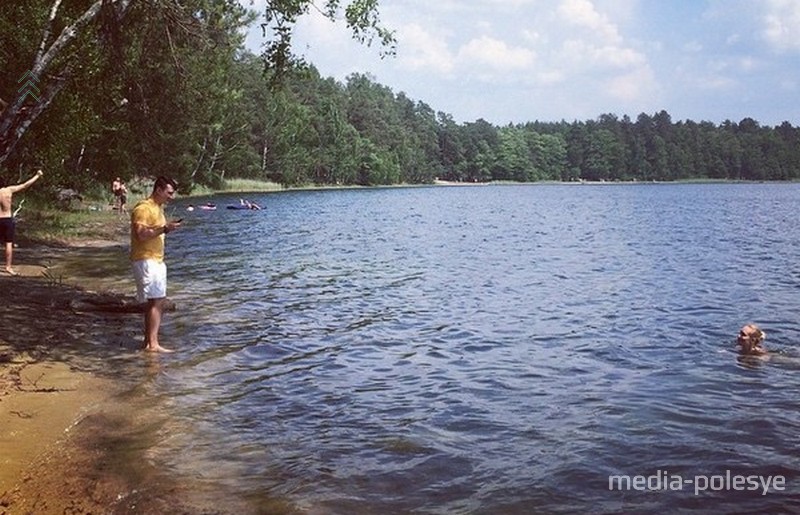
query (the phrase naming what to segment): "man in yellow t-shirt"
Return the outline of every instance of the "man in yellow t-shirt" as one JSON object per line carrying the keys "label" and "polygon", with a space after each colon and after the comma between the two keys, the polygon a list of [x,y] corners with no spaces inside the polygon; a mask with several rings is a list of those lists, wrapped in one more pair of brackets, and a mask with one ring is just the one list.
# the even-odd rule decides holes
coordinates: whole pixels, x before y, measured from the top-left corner
{"label": "man in yellow t-shirt", "polygon": [[155,352],[172,352],[159,344],[158,337],[167,288],[167,272],[164,260],[164,248],[165,234],[180,227],[180,221],[167,221],[162,207],[176,195],[177,183],[172,179],[160,176],[155,182],[151,196],[137,203],[131,213],[131,250],[130,257],[137,288],[137,300],[142,303],[146,303],[144,315],[144,350]]}

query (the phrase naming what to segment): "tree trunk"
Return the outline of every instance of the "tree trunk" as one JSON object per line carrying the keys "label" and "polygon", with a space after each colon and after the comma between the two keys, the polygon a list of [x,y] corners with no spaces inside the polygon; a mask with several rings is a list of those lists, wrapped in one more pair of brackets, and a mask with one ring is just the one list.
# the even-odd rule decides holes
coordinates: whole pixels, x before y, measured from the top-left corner
{"label": "tree trunk", "polygon": [[66,49],[90,23],[96,19],[104,6],[117,9],[117,18],[121,19],[127,11],[133,0],[97,0],[79,17],[71,24],[66,26],[51,44],[51,33],[62,0],[54,0],[46,26],[29,72],[35,81],[46,80],[42,97],[35,101],[28,98],[30,91],[19,92],[17,98],[7,103],[0,114],[0,166],[5,162],[30,126],[49,106],[64,86],[69,73],[68,68],[52,73],[47,72],[54,59]]}
{"label": "tree trunk", "polygon": [[197,160],[197,164],[190,175],[192,182],[195,182],[195,178],[204,160],[207,149],[208,139],[209,138],[205,137]]}
{"label": "tree trunk", "polygon": [[213,177],[213,173],[220,155],[220,148],[221,134],[218,134],[215,142],[214,143],[214,152],[210,160],[210,163],[208,169],[208,178]]}

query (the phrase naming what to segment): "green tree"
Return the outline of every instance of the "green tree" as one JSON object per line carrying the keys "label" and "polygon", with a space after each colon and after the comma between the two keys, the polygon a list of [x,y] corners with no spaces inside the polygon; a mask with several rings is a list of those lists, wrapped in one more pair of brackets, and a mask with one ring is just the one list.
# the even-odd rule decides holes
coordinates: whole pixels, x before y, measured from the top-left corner
{"label": "green tree", "polygon": [[474,122],[465,124],[464,131],[464,149],[465,159],[467,163],[464,172],[464,179],[468,182],[484,182],[495,178],[492,174],[496,167],[497,159],[496,155],[499,144],[498,130],[488,122],[481,118]]}
{"label": "green tree", "polygon": [[499,143],[496,154],[496,160],[493,172],[493,178],[497,180],[510,180],[524,182],[534,179],[533,163],[530,157],[530,153],[524,130],[513,126],[508,126],[498,130]]}
{"label": "green tree", "polygon": [[568,180],[566,165],[566,143],[562,135],[558,134],[540,134],[533,132],[530,137],[529,144],[532,153],[531,157],[535,172],[535,180]]}
{"label": "green tree", "polygon": [[[184,2],[139,2],[128,0],[33,0],[22,3],[11,3],[0,11],[1,63],[7,73],[0,85],[0,165],[6,163],[28,130],[46,112],[53,110],[40,134],[50,131],[52,145],[61,144],[59,149],[34,144],[20,153],[28,160],[33,155],[67,155],[71,167],[86,165],[92,159],[118,171],[142,170],[151,174],[164,170],[190,170],[181,178],[213,183],[224,176],[227,157],[231,163],[244,164],[253,162],[253,150],[242,148],[243,122],[248,116],[237,110],[242,95],[227,78],[245,24],[250,18],[236,0],[188,0]],[[265,62],[271,65],[267,77],[283,77],[291,67],[289,42],[292,24],[313,5],[309,0],[273,0],[265,6]],[[340,7],[344,12],[344,23],[352,29],[355,38],[369,45],[376,37],[390,54],[394,44],[393,34],[380,24],[376,0],[355,0],[347,4],[332,0],[324,4],[326,17],[337,19]],[[38,77],[41,94],[37,100],[16,94],[18,86],[11,77],[21,76],[29,70]],[[73,97],[54,103],[62,91],[72,91]],[[67,118],[72,129],[58,131]],[[62,173],[64,179],[75,176],[70,171]]]}

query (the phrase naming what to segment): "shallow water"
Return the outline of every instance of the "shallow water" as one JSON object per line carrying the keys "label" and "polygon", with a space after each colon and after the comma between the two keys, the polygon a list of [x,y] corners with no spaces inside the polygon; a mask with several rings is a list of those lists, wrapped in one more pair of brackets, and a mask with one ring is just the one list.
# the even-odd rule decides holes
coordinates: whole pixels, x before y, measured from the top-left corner
{"label": "shallow water", "polygon": [[[317,513],[501,513],[650,512],[693,507],[720,513],[754,510],[800,511],[798,342],[800,184],[725,185],[540,185],[290,192],[253,197],[264,211],[184,212],[185,200],[168,208],[186,219],[183,229],[170,235],[168,245],[171,294],[182,309],[166,318],[162,342],[181,351],[151,364],[140,388],[170,417],[149,441],[149,457],[171,476],[192,478],[223,512],[227,501],[246,499],[254,512],[273,510],[276,502]],[[693,484],[659,492],[609,490],[609,475],[726,475],[785,475],[784,491],[705,491],[695,496]],[[768,362],[738,360],[732,341],[741,324],[759,322],[781,356]],[[237,198],[212,198],[221,207]]]}

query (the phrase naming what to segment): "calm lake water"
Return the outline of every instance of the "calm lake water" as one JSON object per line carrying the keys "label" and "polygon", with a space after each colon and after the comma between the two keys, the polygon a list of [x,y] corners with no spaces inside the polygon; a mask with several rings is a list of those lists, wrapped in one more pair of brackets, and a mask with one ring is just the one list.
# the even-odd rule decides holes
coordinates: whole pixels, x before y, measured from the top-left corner
{"label": "calm lake water", "polygon": [[[800,305],[800,184],[717,184],[713,185],[527,185],[290,192],[250,196],[264,211],[184,211],[187,199],[172,204],[167,211],[185,217],[184,228],[168,237],[171,295],[182,309],[167,316],[161,342],[181,352],[160,358],[138,388],[169,418],[148,436],[148,457],[171,477],[190,478],[215,509],[267,513],[296,510],[332,514],[486,514],[654,512],[697,509],[701,512],[800,511],[800,355],[797,351]],[[768,332],[767,345],[779,354],[768,362],[739,359],[733,342],[740,326],[754,320]],[[754,491],[751,483],[739,483],[739,492],[720,483],[725,475],[784,476],[784,490]],[[609,490],[609,475],[651,476],[649,490]],[[215,197],[218,206],[238,201],[238,197]]]}

